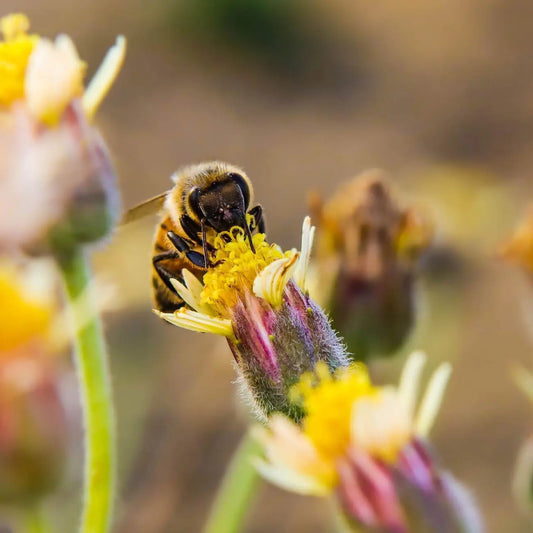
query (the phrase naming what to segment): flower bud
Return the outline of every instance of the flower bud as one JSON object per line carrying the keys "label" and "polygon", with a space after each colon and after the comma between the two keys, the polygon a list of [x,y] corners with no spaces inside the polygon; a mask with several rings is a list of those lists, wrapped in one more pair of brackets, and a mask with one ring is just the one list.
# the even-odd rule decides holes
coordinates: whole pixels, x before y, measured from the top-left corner
{"label": "flower bud", "polygon": [[310,283],[310,292],[331,314],[334,325],[346,340],[349,348],[358,360],[393,354],[403,345],[415,322],[415,279],[418,259],[431,240],[433,228],[418,210],[401,208],[383,175],[376,171],[370,171],[345,184],[324,206],[317,196],[310,202],[313,213],[318,222],[316,254],[312,262],[314,277],[321,282]]}
{"label": "flower bud", "polygon": [[85,67],[69,37],[62,34],[53,42],[45,38],[27,34],[29,23],[25,15],[11,15],[0,20],[0,26],[4,34],[4,41],[0,41],[0,157],[0,251],[24,250],[33,253],[47,253],[51,247],[59,250],[97,241],[109,234],[118,215],[118,194],[115,175],[107,149],[97,129],[89,123],[98,105],[118,72],[124,56],[125,42],[121,37],[109,53],[86,91],[82,83]]}
{"label": "flower bud", "polygon": [[314,229],[307,218],[304,223],[301,254],[294,251],[284,253],[275,245],[268,245],[263,234],[253,235],[253,251],[243,231],[239,227],[220,234],[215,241],[216,252],[212,267],[206,272],[201,283],[189,272],[183,271],[184,284],[174,279],[174,288],[189,306],[173,313],[157,313],[165,320],[185,328],[224,335],[233,353],[241,384],[257,415],[264,418],[275,412],[283,412],[296,421],[301,415],[301,408],[290,399],[289,391],[305,372],[310,372],[320,360],[332,371],[348,364],[344,348],[324,313],[307,294],[306,287],[307,266]]}

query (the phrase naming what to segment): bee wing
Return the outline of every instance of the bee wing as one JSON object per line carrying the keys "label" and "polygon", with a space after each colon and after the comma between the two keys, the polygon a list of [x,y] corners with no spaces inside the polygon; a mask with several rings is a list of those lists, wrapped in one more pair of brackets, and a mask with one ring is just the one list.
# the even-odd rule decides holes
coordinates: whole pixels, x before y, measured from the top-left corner
{"label": "bee wing", "polygon": [[123,225],[127,224],[145,217],[151,215],[155,214],[161,210],[168,193],[168,191],[147,200],[135,206],[124,213],[120,224]]}

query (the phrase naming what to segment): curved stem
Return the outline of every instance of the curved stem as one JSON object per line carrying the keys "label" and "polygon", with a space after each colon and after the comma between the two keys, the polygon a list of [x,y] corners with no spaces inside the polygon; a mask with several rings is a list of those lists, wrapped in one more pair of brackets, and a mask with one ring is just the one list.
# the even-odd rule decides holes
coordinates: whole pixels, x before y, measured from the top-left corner
{"label": "curved stem", "polygon": [[252,458],[261,454],[261,445],[248,433],[243,438],[228,467],[212,508],[206,525],[203,531],[205,533],[235,533],[241,530],[246,515],[260,481],[259,475],[252,463]]}
{"label": "curved stem", "polygon": [[78,376],[84,420],[85,436],[85,470],[83,512],[80,533],[106,533],[110,530],[114,499],[115,477],[115,426],[110,377],[100,318],[91,294],[91,272],[84,250],[76,249],[57,257],[63,277],[74,329],[75,345],[75,360]]}

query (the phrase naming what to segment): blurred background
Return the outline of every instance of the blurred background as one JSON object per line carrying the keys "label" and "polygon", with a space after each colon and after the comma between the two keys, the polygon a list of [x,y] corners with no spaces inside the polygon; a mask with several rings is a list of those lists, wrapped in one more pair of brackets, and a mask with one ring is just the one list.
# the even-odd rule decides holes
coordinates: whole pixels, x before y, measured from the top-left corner
{"label": "blurred background", "polygon": [[[532,199],[533,64],[530,51],[533,4],[517,0],[382,0],[378,3],[359,0],[170,0],[2,1],[2,12],[26,11],[36,32],[52,36],[64,30],[72,36],[92,73],[117,34],[126,34],[129,48],[125,67],[98,117],[120,174],[124,207],[129,207],[170,187],[169,175],[181,165],[217,158],[242,166],[255,183],[256,199],[266,210],[269,238],[285,247],[298,246],[308,190],[318,190],[327,198],[339,184],[367,168],[382,167],[408,198],[424,203],[435,218],[438,250],[430,256],[419,284],[419,323],[409,346],[427,350],[433,367],[442,359],[453,361],[454,373],[434,435],[434,445],[444,463],[472,490],[486,517],[489,531],[527,532],[527,523],[518,513],[510,491],[513,464],[519,447],[531,430],[531,410],[511,378],[514,366],[532,363],[533,334],[528,333],[522,311],[533,302],[528,281],[518,269],[499,260],[496,253]],[[226,465],[246,426],[246,415],[236,402],[231,355],[221,339],[186,332],[164,324],[151,313],[150,257],[156,217],[122,228],[97,258],[98,279],[114,284],[121,310],[106,317],[120,435],[119,447],[121,492],[116,532],[190,533],[200,530]],[[259,492],[245,529],[248,533],[330,531],[328,505],[265,486]],[[80,463],[74,460],[61,492],[48,501],[59,532],[73,530],[77,520]],[[377,379],[395,379],[401,359],[374,366]]]}

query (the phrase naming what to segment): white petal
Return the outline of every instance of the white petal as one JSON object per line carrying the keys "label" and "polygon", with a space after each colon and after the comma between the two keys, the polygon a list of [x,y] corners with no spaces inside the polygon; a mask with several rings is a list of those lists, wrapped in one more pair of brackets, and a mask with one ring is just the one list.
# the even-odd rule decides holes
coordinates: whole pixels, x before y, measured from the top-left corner
{"label": "white petal", "polygon": [[194,331],[205,333],[211,333],[229,337],[233,335],[233,328],[230,320],[217,318],[186,309],[181,309],[173,313],[163,313],[154,309],[154,313],[172,324]]}
{"label": "white petal", "polygon": [[115,44],[108,51],[96,73],[93,77],[86,90],[82,101],[83,107],[86,114],[89,118],[92,118],[115,80],[121,68],[124,61],[126,50],[126,40],[124,36],[118,36]]}
{"label": "white petal", "polygon": [[446,386],[448,382],[452,369],[450,363],[442,363],[434,373],[429,383],[419,408],[415,423],[415,433],[423,437],[428,435],[432,427],[441,404]]}
{"label": "white petal", "polygon": [[360,398],[354,402],[351,424],[351,442],[355,447],[364,449],[371,454],[387,454],[394,450],[400,450],[411,437],[411,419],[406,412],[405,407],[398,399],[397,391],[392,387],[384,387],[377,398]]}
{"label": "white petal", "polygon": [[302,228],[302,237],[300,258],[294,274],[294,280],[301,289],[302,291],[306,291],[306,281],[307,271],[309,263],[313,241],[314,239],[315,227],[311,225],[311,220],[308,215],[304,220]]}
{"label": "white petal", "polygon": [[324,496],[328,495],[332,491],[329,487],[321,483],[314,477],[305,475],[291,469],[279,466],[274,466],[258,459],[254,461],[254,465],[261,475],[266,479],[276,485],[286,490],[305,495]]}
{"label": "white petal", "polygon": [[402,372],[398,388],[398,395],[400,400],[404,405],[410,417],[414,417],[415,408],[421,375],[426,359],[426,355],[420,351],[416,351],[409,355]]}
{"label": "white petal", "polygon": [[183,268],[182,273],[185,283],[185,285],[174,278],[171,278],[171,283],[178,294],[192,309],[206,315],[213,315],[212,309],[207,305],[202,304],[201,299],[201,294],[203,290],[203,286],[201,283],[192,273]]}
{"label": "white petal", "polygon": [[82,88],[83,66],[73,43],[67,35],[59,35],[54,43],[44,38],[39,39],[28,61],[25,79],[25,98],[29,109],[33,116],[48,123],[55,123],[68,105],[73,99],[81,94]]}
{"label": "white petal", "polygon": [[298,258],[298,253],[291,257],[279,259],[273,262],[262,270],[255,278],[253,286],[253,291],[255,295],[266,300],[275,308],[280,306],[282,302],[282,295],[287,283],[291,276]]}

